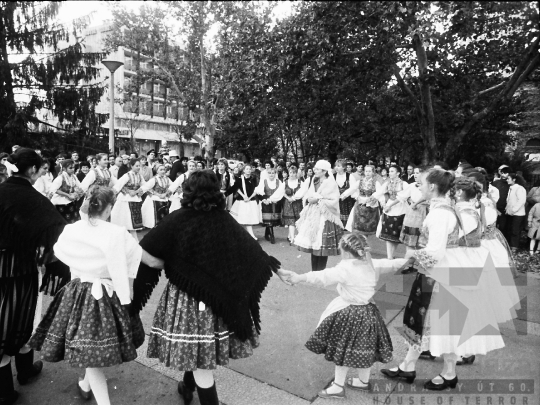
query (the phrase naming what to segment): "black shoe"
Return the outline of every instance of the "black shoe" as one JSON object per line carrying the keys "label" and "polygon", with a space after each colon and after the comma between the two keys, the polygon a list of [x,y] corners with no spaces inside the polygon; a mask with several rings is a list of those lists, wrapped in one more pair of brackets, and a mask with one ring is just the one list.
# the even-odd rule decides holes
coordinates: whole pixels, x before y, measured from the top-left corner
{"label": "black shoe", "polygon": [[91,389],[88,391],[83,390],[79,383],[80,383],[80,380],[77,384],[78,390],[79,395],[82,399],[87,400],[91,399],[92,395],[92,391]]}
{"label": "black shoe", "polygon": [[462,357],[462,360],[456,362],[456,365],[473,364],[473,363],[475,359],[475,355],[472,355],[468,357]]}
{"label": "black shoe", "polygon": [[436,356],[433,356],[429,350],[421,352],[420,357],[421,358],[432,360],[436,358]]}
{"label": "black shoe", "polygon": [[265,227],[265,239],[268,241],[272,240],[270,239],[270,231],[269,227]]}
{"label": "black shoe", "polygon": [[0,391],[0,405],[10,405],[14,404],[17,400],[19,395],[17,391],[14,390],[14,386],[12,373],[11,366],[11,361],[8,364],[0,368],[0,387],[2,387]]}
{"label": "black shoe", "polygon": [[219,402],[215,382],[212,387],[208,388],[201,388],[197,385],[197,389],[199,400],[201,405],[219,405]]}
{"label": "black shoe", "polygon": [[187,387],[187,385],[182,381],[181,380],[178,384],[178,392],[183,399],[185,405],[189,405],[192,401],[194,396],[193,394],[193,390]]}
{"label": "black shoe", "polygon": [[458,382],[458,380],[457,376],[451,380],[449,380],[445,379],[442,375],[438,375],[443,379],[443,383],[439,384],[436,384],[432,382],[432,380],[428,381],[424,384],[424,388],[429,390],[440,391],[444,390],[447,388],[455,388]]}
{"label": "black shoe", "polygon": [[406,269],[401,270],[401,274],[409,274],[414,272],[418,270],[416,269],[412,266]]}
{"label": "black shoe", "polygon": [[17,373],[17,379],[20,385],[24,385],[28,383],[29,379],[34,377],[41,373],[43,366],[43,362],[39,361],[33,362],[34,351],[32,349],[27,353],[23,354],[19,353],[15,355],[15,362]]}
{"label": "black shoe", "polygon": [[275,239],[273,229],[273,227],[270,227],[270,240],[271,244],[275,244]]}
{"label": "black shoe", "polygon": [[382,368],[381,373],[388,377],[393,379],[396,378],[403,378],[405,379],[407,383],[412,384],[414,381],[416,377],[416,371],[408,372],[402,370],[398,368],[397,372],[389,369],[383,369]]}

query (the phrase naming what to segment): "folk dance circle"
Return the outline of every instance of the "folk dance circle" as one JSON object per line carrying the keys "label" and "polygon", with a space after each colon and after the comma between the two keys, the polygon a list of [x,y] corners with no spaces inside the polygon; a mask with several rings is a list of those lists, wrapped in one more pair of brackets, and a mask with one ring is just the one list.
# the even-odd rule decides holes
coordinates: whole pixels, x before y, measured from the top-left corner
{"label": "folk dance circle", "polygon": [[[386,378],[415,382],[418,357],[444,357],[442,372],[425,383],[425,390],[454,389],[458,382],[458,364],[472,364],[476,355],[485,355],[506,345],[496,326],[514,318],[520,301],[514,283],[515,263],[509,243],[496,226],[498,208],[485,175],[475,170],[463,170],[457,178],[451,172],[436,168],[416,168],[411,184],[399,177],[401,168],[392,165],[386,180],[368,164],[361,173],[350,173],[348,162],[338,160],[334,168],[324,159],[305,169],[291,164],[284,174],[271,163],[262,172],[248,163],[234,176],[225,159],[216,162],[215,170],[198,169],[195,161],[188,161],[182,173],[171,179],[164,164],[147,166],[135,157],[123,171],[110,169],[107,154],[97,154],[94,167],[79,179],[74,160],[64,160],[53,180],[42,170],[49,167],[32,149],[20,148],[8,158],[13,174],[0,185],[0,326],[0,376],[2,405],[16,402],[10,359],[14,356],[19,384],[31,382],[42,370],[43,362],[33,360],[35,350],[47,362],[67,361],[71,367],[86,369],[84,378],[76,385],[81,398],[95,397],[99,405],[111,403],[103,368],[133,361],[146,336],[140,316],[158,282],[163,268],[167,280],[151,325],[146,356],[185,374],[176,389],[188,404],[197,390],[201,404],[219,404],[213,371],[233,359],[249,358],[258,346],[263,324],[259,299],[273,274],[287,284],[308,283],[321,286],[337,285],[338,296],[327,307],[305,346],[336,366],[333,382],[317,394],[323,398],[344,398],[347,390],[371,391],[370,376],[374,363],[392,363],[394,347],[384,319],[373,299],[381,273],[416,273],[399,331],[410,349],[397,366],[380,370]],[[275,244],[274,227],[288,226],[288,243],[311,255],[311,272],[302,275],[282,268],[280,261],[264,251],[252,229],[260,224],[265,227],[265,238]],[[462,305],[446,308],[452,316],[459,316],[463,304],[469,310],[460,330],[437,314],[448,302],[449,293]],[[374,235],[387,242],[387,259],[373,259],[368,238]],[[43,315],[36,313],[38,289],[55,297]],[[400,242],[408,248],[405,258],[395,258],[395,249]],[[326,268],[328,256],[341,256],[337,266]],[[42,285],[38,286],[38,269],[45,269]],[[479,325],[493,325],[489,333],[477,330]],[[137,231],[150,229],[140,242]],[[356,376],[347,376],[350,368],[358,369]],[[129,279],[134,279],[132,296]]]}

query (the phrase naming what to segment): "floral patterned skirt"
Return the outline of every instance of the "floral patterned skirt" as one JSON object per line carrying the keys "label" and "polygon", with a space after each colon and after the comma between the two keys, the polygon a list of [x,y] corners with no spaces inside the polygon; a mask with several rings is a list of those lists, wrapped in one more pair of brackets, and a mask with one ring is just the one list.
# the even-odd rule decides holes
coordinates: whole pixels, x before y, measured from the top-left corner
{"label": "floral patterned skirt", "polygon": [[370,207],[365,204],[360,204],[356,203],[354,210],[354,221],[352,227],[352,229],[359,232],[364,235],[372,235],[376,233],[377,226],[380,219],[380,212],[379,207]]}
{"label": "floral patterned skirt", "polygon": [[198,369],[216,369],[217,365],[224,366],[228,364],[229,358],[236,359],[250,357],[253,353],[253,349],[259,346],[259,338],[253,325],[253,336],[244,342],[235,337],[234,333],[229,331],[221,319],[214,315],[210,307],[201,307],[198,302],[169,282],[164,290],[154,317],[153,324],[149,339],[147,357],[152,358],[157,358],[166,366],[177,370],[192,371]]}
{"label": "floral patterned skirt", "polygon": [[72,224],[81,219],[79,212],[79,206],[78,201],[72,201],[71,203],[63,205],[56,205],[57,210],[67,222],[68,224]]}
{"label": "floral patterned skirt", "polygon": [[383,319],[376,305],[371,303],[366,305],[351,305],[339,311],[333,313],[324,319],[307,342],[306,347],[311,351],[317,354],[324,354],[326,360],[334,363],[339,366],[359,368],[369,368],[376,362],[386,363],[392,360],[393,347],[390,336]]}
{"label": "floral patterned skirt", "polygon": [[342,222],[344,227],[346,226],[349,216],[355,204],[355,200],[352,197],[348,197],[343,200],[339,199],[340,218]]}
{"label": "floral patterned skirt", "polygon": [[417,273],[416,277],[412,285],[411,290],[407,304],[404,310],[403,322],[403,326],[395,329],[406,339],[409,344],[414,345],[422,346],[422,338],[425,334],[426,320],[426,314],[430,304],[433,292],[435,281],[421,273]]}
{"label": "floral patterned skirt", "polygon": [[293,201],[292,203],[287,200],[284,200],[282,218],[282,225],[287,226],[291,226],[289,225],[295,226],[300,216],[300,212],[301,212],[303,208],[302,201],[300,200]]}
{"label": "floral patterned skirt", "polygon": [[282,206],[281,202],[276,203],[268,204],[261,203],[262,219],[262,224],[269,226],[279,226],[281,222],[281,218]]}
{"label": "floral patterned skirt", "polygon": [[30,346],[41,353],[41,358],[50,362],[57,362],[65,359],[74,367],[107,367],[134,360],[137,356],[136,348],[142,345],[145,337],[143,327],[139,317],[130,317],[128,309],[121,304],[115,292],[111,298],[103,286],[103,297],[97,301],[91,293],[92,283],[74,279],[56,294],[46,313],[29,342]]}
{"label": "floral patterned skirt", "polygon": [[388,215],[383,212],[382,221],[382,225],[381,232],[379,236],[378,235],[379,239],[391,242],[400,243],[400,237],[403,223],[405,215],[393,216]]}

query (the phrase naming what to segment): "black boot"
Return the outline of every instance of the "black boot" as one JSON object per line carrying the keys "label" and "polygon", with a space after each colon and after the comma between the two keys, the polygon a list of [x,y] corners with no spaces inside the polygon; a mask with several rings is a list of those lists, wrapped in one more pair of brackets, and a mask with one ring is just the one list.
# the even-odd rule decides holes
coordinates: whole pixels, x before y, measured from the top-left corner
{"label": "black boot", "polygon": [[212,387],[208,388],[201,388],[197,385],[197,390],[199,398],[200,404],[203,405],[219,405],[218,397],[215,382]]}
{"label": "black boot", "polygon": [[265,227],[265,239],[268,241],[270,241],[270,227],[266,226],[268,227]]}
{"label": "black boot", "polygon": [[19,396],[18,392],[14,390],[14,386],[11,365],[11,360],[8,364],[0,368],[0,405],[10,405],[15,403]]}
{"label": "black boot", "polygon": [[36,361],[34,364],[33,360],[34,350],[30,350],[29,352],[24,354],[18,353],[15,357],[15,362],[17,373],[17,379],[20,385],[25,385],[29,380],[31,378],[37,375],[42,371],[43,365],[43,361]]}
{"label": "black boot", "polygon": [[269,227],[270,235],[270,240],[271,244],[275,244],[274,230],[273,227]]}
{"label": "black boot", "polygon": [[192,370],[184,372],[183,381],[178,382],[178,393],[182,396],[185,405],[189,405],[193,399],[193,393],[196,389],[196,385]]}

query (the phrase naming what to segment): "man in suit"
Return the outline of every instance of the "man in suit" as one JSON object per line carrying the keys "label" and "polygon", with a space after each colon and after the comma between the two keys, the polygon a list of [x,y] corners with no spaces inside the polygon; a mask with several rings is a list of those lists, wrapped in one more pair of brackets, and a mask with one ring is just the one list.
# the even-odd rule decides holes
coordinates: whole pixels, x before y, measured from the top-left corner
{"label": "man in suit", "polygon": [[171,150],[169,154],[169,155],[172,161],[174,159],[169,176],[172,181],[175,181],[179,174],[185,173],[186,170],[183,164],[183,160],[179,158],[178,154],[175,150]]}
{"label": "man in suit", "polygon": [[409,164],[407,167],[406,173],[403,174],[401,178],[401,179],[409,184],[411,184],[415,182],[414,173],[414,168],[413,166]]}

